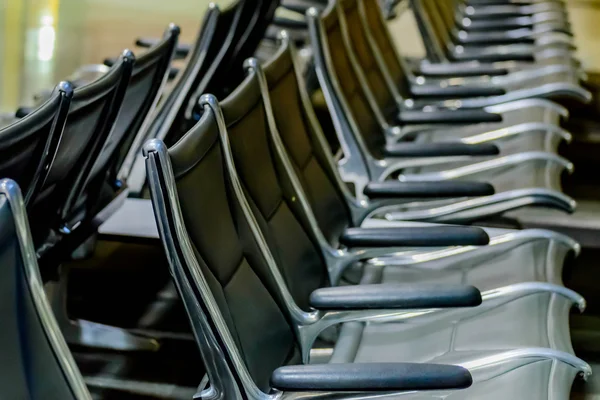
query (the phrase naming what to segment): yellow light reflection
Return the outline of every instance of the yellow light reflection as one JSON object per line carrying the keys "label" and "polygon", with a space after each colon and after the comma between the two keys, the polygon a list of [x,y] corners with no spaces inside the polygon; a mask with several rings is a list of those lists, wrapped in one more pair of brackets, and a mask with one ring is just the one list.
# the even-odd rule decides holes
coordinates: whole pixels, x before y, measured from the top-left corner
{"label": "yellow light reflection", "polygon": [[53,16],[46,14],[40,18],[41,25],[38,32],[37,47],[37,59],[41,61],[47,61],[51,60],[54,54],[56,36],[56,32],[53,24],[54,20]]}

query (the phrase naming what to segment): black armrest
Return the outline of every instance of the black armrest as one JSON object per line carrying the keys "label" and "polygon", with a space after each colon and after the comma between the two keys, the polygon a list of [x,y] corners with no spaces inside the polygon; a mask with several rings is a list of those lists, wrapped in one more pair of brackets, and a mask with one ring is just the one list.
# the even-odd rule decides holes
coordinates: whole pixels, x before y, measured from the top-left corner
{"label": "black armrest", "polygon": [[491,143],[473,144],[467,144],[459,142],[435,142],[429,143],[399,142],[391,144],[385,146],[384,152],[387,156],[396,157],[429,157],[452,156],[490,156],[499,154],[499,150],[497,146]]}
{"label": "black armrest", "polygon": [[467,109],[449,110],[434,110],[430,111],[412,110],[403,110],[398,113],[398,123],[407,124],[429,124],[433,123],[456,124],[486,123],[491,122],[502,122],[502,117],[500,114],[490,113],[480,109]]}
{"label": "black armrest", "polygon": [[[171,67],[169,71],[168,79],[170,80],[174,79],[177,75],[179,73],[180,69],[175,67]],[[103,64],[109,67],[112,67],[117,60],[117,58],[108,58],[104,59]]]}
{"label": "black armrest", "polygon": [[468,370],[460,366],[437,364],[399,363],[358,363],[354,364],[324,364],[289,366],[280,367],[274,371],[271,377],[271,384],[274,388],[285,391],[401,391],[424,390],[461,389],[472,385],[472,377]]}
{"label": "black armrest", "polygon": [[15,117],[18,118],[22,118],[33,112],[35,108],[31,107],[20,107],[16,110],[15,115]]}
{"label": "black armrest", "polygon": [[[174,55],[174,59],[181,59],[186,57],[190,53],[191,46],[187,44],[178,44]],[[157,44],[161,40],[156,38],[138,38],[135,42],[136,46],[145,48],[149,48]]]}
{"label": "black armrest", "polygon": [[410,89],[412,94],[416,97],[439,98],[449,99],[473,97],[479,97],[498,96],[506,94],[506,92],[503,88],[491,86],[462,86],[460,85],[443,87],[436,85],[429,85],[425,84],[423,85],[411,85]]}
{"label": "black armrest", "polygon": [[471,32],[464,35],[455,35],[455,41],[460,44],[477,44],[481,45],[500,44],[534,44],[535,40],[531,37],[514,37],[503,31],[491,31],[486,32]]}
{"label": "black armrest", "polygon": [[481,304],[482,300],[480,291],[475,287],[468,285],[429,284],[401,284],[390,283],[384,284],[351,285],[322,288],[313,291],[310,296],[310,306],[319,310],[326,310],[403,309],[441,308],[470,307],[475,307]]}
{"label": "black armrest", "polygon": [[448,54],[449,58],[455,61],[468,61],[491,62],[513,61],[534,62],[535,58],[533,51],[526,51],[522,50],[518,51],[507,51],[503,52],[499,51],[487,51],[483,48],[474,47],[465,45],[460,53],[454,52]]}
{"label": "black armrest", "polygon": [[480,292],[475,287],[468,285],[401,284],[397,283],[379,283],[381,284],[339,286],[317,289],[310,294],[310,306],[318,310],[383,310],[431,308],[477,307],[482,301]]}
{"label": "black armrest", "polygon": [[298,1],[300,0],[285,0],[281,2],[281,7],[300,13],[304,15],[309,8],[313,7],[321,11],[327,6],[327,2],[315,0],[308,1],[304,0]]}
{"label": "black armrest", "polygon": [[404,182],[389,180],[381,182],[372,182],[368,183],[364,190],[364,194],[370,198],[431,198],[473,196],[489,196],[495,193],[494,187],[490,184],[485,182],[467,181],[453,181],[421,182]]}
{"label": "black armrest", "polygon": [[104,59],[103,64],[109,67],[112,67],[114,65],[118,58],[116,57],[109,57]]}
{"label": "black armrest", "polygon": [[[462,25],[460,28],[468,32],[474,32],[496,30],[507,30],[512,29],[531,28],[532,26],[530,18],[521,16],[513,17],[495,18],[491,19],[488,17],[479,16],[475,15],[469,17],[469,22],[468,26]],[[568,34],[571,34],[570,29],[570,24],[564,20],[560,25],[556,25],[554,30]]]}
{"label": "black armrest", "polygon": [[420,75],[434,77],[459,77],[482,76],[484,75],[493,76],[507,75],[509,71],[505,68],[499,68],[490,64],[468,65],[457,63],[442,63],[436,64],[422,63],[417,68],[416,74]]}
{"label": "black armrest", "polygon": [[479,227],[465,226],[429,226],[427,227],[400,227],[378,228],[347,228],[340,237],[340,243],[349,247],[386,247],[390,246],[403,247],[411,247],[415,246],[422,247],[453,246],[476,245],[487,245],[489,242],[489,237],[485,231]]}
{"label": "black armrest", "polygon": [[272,23],[282,28],[304,29],[308,29],[307,21],[303,20],[296,20],[288,18],[278,17],[274,17]]}

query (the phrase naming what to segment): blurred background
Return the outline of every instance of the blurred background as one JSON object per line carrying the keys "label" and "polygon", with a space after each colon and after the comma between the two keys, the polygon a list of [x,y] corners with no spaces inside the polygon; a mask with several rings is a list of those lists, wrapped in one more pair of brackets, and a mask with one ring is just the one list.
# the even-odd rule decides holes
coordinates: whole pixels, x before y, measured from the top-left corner
{"label": "blurred background", "polygon": [[[84,64],[101,63],[106,55],[117,55],[125,48],[132,46],[133,38],[143,36],[157,37],[161,34],[167,21],[176,22],[182,29],[181,43],[193,42],[208,0],[3,0],[0,13],[0,112],[9,112],[20,106],[30,106],[35,93],[52,86]],[[588,72],[600,72],[600,53],[594,43],[600,35],[600,0],[568,0],[569,12],[578,46],[579,56]],[[398,32],[403,39],[403,54],[418,56],[423,50],[411,12],[406,12],[392,22],[392,29]],[[226,4],[230,0],[218,0],[218,4]]]}

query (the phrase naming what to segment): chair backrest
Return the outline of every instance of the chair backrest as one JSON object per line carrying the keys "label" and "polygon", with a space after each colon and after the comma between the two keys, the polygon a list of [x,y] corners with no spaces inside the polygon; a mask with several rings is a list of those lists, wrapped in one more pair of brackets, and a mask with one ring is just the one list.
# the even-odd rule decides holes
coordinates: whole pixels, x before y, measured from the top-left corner
{"label": "chair backrest", "polygon": [[[75,88],[62,137],[52,162],[43,179],[39,192],[33,200],[33,218],[36,226],[41,225],[45,228],[57,228],[56,224],[69,223],[68,219],[84,191],[93,166],[99,155],[113,127],[122,104],[135,59],[131,51],[126,51],[108,72],[94,82]],[[56,214],[47,210],[59,210]],[[94,200],[93,195],[90,200]]]}
{"label": "chair backrest", "polygon": [[422,36],[427,52],[427,58],[434,62],[443,62],[446,58],[446,54],[445,50],[451,41],[450,31],[446,25],[447,21],[441,17],[438,13],[432,6],[436,7],[428,1],[416,0],[410,0],[412,9],[418,26]]}
{"label": "chair backrest", "polygon": [[230,90],[238,85],[243,79],[242,64],[244,59],[253,54],[263,36],[269,22],[274,14],[278,0],[238,0],[234,5],[220,13],[217,25],[206,45],[205,55],[202,59],[206,66],[201,68],[198,72],[198,78],[189,87],[189,91],[184,97],[176,118],[169,128],[163,125],[160,133],[154,136],[163,140],[169,145],[176,143],[183,134],[192,127],[199,118],[200,110],[197,103],[201,95],[205,93],[211,93],[220,98],[225,97]]}
{"label": "chair backrest", "polygon": [[25,203],[28,204],[30,199],[36,195],[45,178],[45,174],[54,156],[62,135],[73,92],[71,84],[67,82],[61,82],[54,90],[48,99],[34,111],[10,125],[0,130],[0,176],[7,177],[16,181],[25,191]]}
{"label": "chair backrest", "polygon": [[337,78],[333,72],[331,55],[326,48],[327,36],[319,14],[316,9],[310,9],[307,13],[307,20],[313,55],[315,73],[324,97],[339,145],[339,150],[335,157],[339,159],[338,169],[342,178],[347,184],[353,186],[354,197],[360,197],[364,188],[370,180],[371,175],[376,176],[378,171],[373,171],[372,165],[376,164],[376,159],[370,152],[370,147],[360,131],[359,125],[352,114],[352,110],[341,93],[343,93]]}
{"label": "chair backrest", "polygon": [[126,157],[130,154],[129,158],[139,153],[145,138],[145,133],[152,118],[163,88],[167,80],[170,67],[170,63],[177,45],[180,30],[178,26],[172,24],[165,30],[162,40],[141,56],[136,58],[121,110],[110,135],[99,157],[94,166],[91,177],[95,176],[110,164],[111,178],[116,179],[117,173]]}
{"label": "chair backrest", "polygon": [[[311,291],[328,284],[327,269],[318,239],[319,232],[315,231],[308,220],[307,213],[300,201],[301,194],[293,186],[283,164],[283,160],[272,142],[269,123],[256,72],[251,72],[247,79],[226,98],[221,104],[237,172],[253,212],[267,241],[296,304],[306,311],[309,310],[308,302]],[[344,222],[348,225],[348,217]]]}
{"label": "chair backrest", "polygon": [[[357,54],[362,65],[364,56],[368,59],[378,55],[379,64],[374,64],[385,70],[391,80],[391,84],[395,86],[403,98],[411,97],[408,88],[407,73],[409,72],[404,67],[401,56],[398,52],[381,11],[377,4],[380,0],[350,0],[346,1],[339,1],[348,22],[349,33],[353,40],[368,43],[366,48],[362,45],[355,45]],[[374,92],[376,87],[372,87]]]}
{"label": "chair backrest", "polygon": [[[209,83],[205,92],[209,93],[215,94],[218,98],[224,98],[243,81],[244,77],[242,66],[244,60],[253,55],[258,47],[266,32],[268,26],[273,19],[275,12],[280,2],[279,0],[244,0],[241,6],[242,10],[242,14],[238,28],[235,33],[234,40],[235,45],[230,55],[223,59],[223,63],[216,69],[216,73]],[[201,94],[204,92],[197,92]]]}
{"label": "chair backrest", "polygon": [[27,215],[18,185],[13,180],[3,179],[0,183],[0,260],[2,267],[0,271],[0,315],[2,315],[2,329],[0,329],[0,354],[2,354],[2,367],[0,371],[0,386],[2,390],[2,397],[8,399],[52,399],[91,400],[91,397],[61,333],[46,297],[36,260],[36,256],[28,226]]}
{"label": "chair backrest", "polygon": [[344,229],[350,225],[351,215],[344,197],[353,197],[340,177],[327,141],[318,122],[304,84],[302,74],[296,67],[293,54],[293,45],[285,40],[276,53],[263,67],[270,98],[270,105],[275,121],[279,135],[307,196],[320,228],[331,245],[337,241]]}
{"label": "chair backrest", "polygon": [[[346,145],[349,153],[356,155],[359,151],[364,158],[371,155],[377,158],[382,157],[381,150],[385,144],[385,140],[380,121],[383,117],[378,118],[376,107],[373,106],[368,94],[363,88],[355,71],[345,46],[335,2],[333,2],[319,15],[309,15],[308,19],[312,45],[315,53],[314,59],[320,86],[324,93],[334,124],[339,123],[345,127],[334,127],[343,150]],[[349,148],[352,145],[357,146],[355,150]]]}
{"label": "chair backrest", "polygon": [[[148,129],[147,138],[156,138],[164,140],[170,137],[179,138],[185,131],[181,132],[181,127],[187,105],[195,90],[203,79],[206,72],[222,45],[221,41],[225,38],[230,30],[232,21],[237,9],[237,3],[228,9],[222,10],[213,3],[210,3],[201,23],[198,34],[188,56],[186,65],[169,94],[160,104],[153,120]],[[179,134],[171,133],[172,129]]]}
{"label": "chair backrest", "polygon": [[173,277],[191,320],[194,333],[207,369],[212,389],[222,394],[222,398],[247,398],[234,395],[241,381],[246,390],[261,390],[269,393],[269,381],[272,371],[282,365],[300,363],[300,355],[294,331],[281,307],[282,297],[273,289],[276,285],[264,251],[265,247],[253,233],[260,231],[251,221],[251,214],[239,188],[239,184],[228,177],[228,169],[232,167],[231,154],[224,144],[215,113],[220,111],[217,106],[204,111],[200,121],[176,144],[167,151],[163,142],[153,140],[145,146],[149,186],[161,238],[166,251]]}

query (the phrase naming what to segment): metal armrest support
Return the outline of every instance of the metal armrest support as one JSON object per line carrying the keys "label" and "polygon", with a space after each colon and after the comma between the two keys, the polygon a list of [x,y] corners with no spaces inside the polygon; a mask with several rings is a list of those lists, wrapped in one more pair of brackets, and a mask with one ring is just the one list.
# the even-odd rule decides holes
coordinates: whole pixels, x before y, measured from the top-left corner
{"label": "metal armrest support", "polygon": [[375,309],[409,309],[432,308],[474,307],[480,305],[482,301],[481,294],[475,287],[467,285],[404,284],[379,284],[340,286],[317,289],[310,294],[310,304],[313,308],[323,310],[352,310]]}
{"label": "metal armrest support", "polygon": [[571,198],[559,192],[541,188],[530,188],[528,189],[519,189],[495,194],[491,196],[479,197],[456,203],[423,210],[405,210],[397,206],[386,206],[379,208],[372,213],[370,217],[379,216],[390,221],[423,221],[443,223],[467,223],[527,206],[540,206],[553,208],[570,214],[575,210],[576,202]]}
{"label": "metal armrest support", "polygon": [[[374,309],[328,310],[318,311],[310,320],[302,321],[298,327],[299,337],[302,350],[303,363],[308,363],[310,359],[310,351],[316,339],[323,330],[335,325],[348,322],[384,322],[407,323],[415,322],[420,324],[433,323],[437,324],[443,321],[452,323],[459,319],[467,319],[474,315],[480,314],[484,310],[490,310],[520,298],[539,293],[556,293],[570,299],[575,306],[581,311],[585,309],[586,303],[582,296],[571,290],[559,285],[540,282],[528,282],[506,286],[485,292],[481,295],[482,304],[477,307],[459,307],[408,309]],[[478,367],[486,367],[490,363],[482,361]],[[573,356],[558,351],[559,356]],[[535,356],[537,352],[532,350],[531,356]],[[514,354],[507,358],[513,358]]]}
{"label": "metal armrest support", "polygon": [[327,364],[287,366],[281,367],[274,371],[271,377],[271,383],[273,387],[280,390],[303,391],[367,391],[371,392],[382,391],[432,390],[449,389],[460,389],[469,387],[473,380],[468,370],[459,366],[436,364],[402,363],[359,363],[355,364]]}
{"label": "metal armrest support", "polygon": [[[560,166],[571,174],[574,168],[572,163],[564,158],[552,153],[537,151],[518,153],[496,158],[442,171],[412,174],[403,174],[402,179],[407,182],[412,181],[438,181],[452,179],[459,179],[494,170],[498,170],[513,165],[518,165],[524,163],[538,162],[543,161],[553,163]],[[422,165],[427,165],[426,158]]]}

